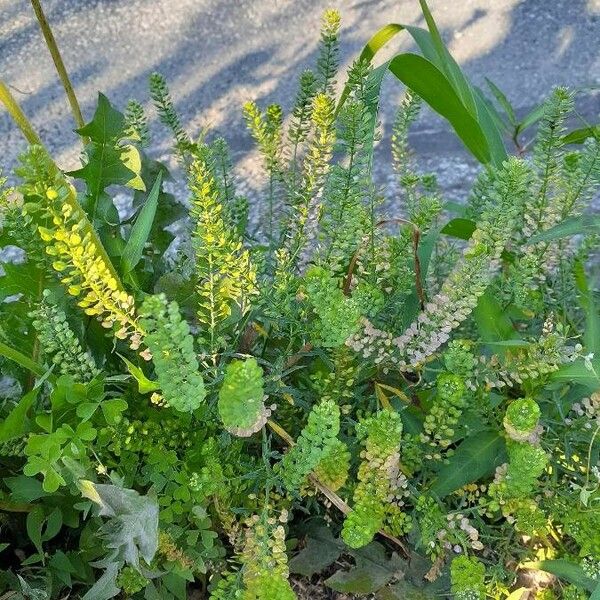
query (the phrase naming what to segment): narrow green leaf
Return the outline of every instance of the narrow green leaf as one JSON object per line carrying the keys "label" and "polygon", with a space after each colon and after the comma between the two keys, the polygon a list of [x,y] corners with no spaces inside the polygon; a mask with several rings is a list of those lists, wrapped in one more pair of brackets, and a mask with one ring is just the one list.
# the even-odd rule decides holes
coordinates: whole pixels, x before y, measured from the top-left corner
{"label": "narrow green leaf", "polygon": [[552,227],[533,236],[526,241],[526,245],[542,242],[547,242],[573,235],[595,233],[600,231],[600,215],[585,215],[583,216],[567,218],[560,223]]}
{"label": "narrow green leaf", "polygon": [[510,122],[513,126],[517,126],[517,121],[515,113],[512,105],[505,95],[490,79],[486,77],[485,80],[492,93],[504,111]]}
{"label": "narrow green leaf", "polygon": [[39,392],[40,387],[36,387],[23,396],[19,402],[8,415],[4,421],[0,422],[0,442],[4,442],[19,437],[27,432],[28,426],[27,414],[31,406],[36,399]]}
{"label": "narrow green leaf", "polygon": [[593,391],[597,390],[600,386],[600,359],[597,358],[588,362],[582,359],[578,359],[571,363],[562,366],[556,371],[551,374],[550,379],[554,381],[562,381],[570,383],[578,383],[587,387]]}
{"label": "narrow green leaf", "polygon": [[480,431],[471,437],[465,439],[458,447],[455,452],[441,468],[431,486],[430,491],[442,498],[467,484],[478,480],[492,474],[496,468],[504,461],[505,448],[503,439],[496,431]]}
{"label": "narrow green leaf", "polygon": [[593,292],[590,288],[584,266],[581,261],[577,261],[574,266],[574,274],[576,286],[580,294],[580,303],[585,312],[586,320],[584,339],[586,350],[587,350],[600,358],[600,315],[594,297]]}
{"label": "narrow green leaf", "polygon": [[490,104],[479,90],[475,89],[474,96],[477,107],[477,119],[479,124],[483,131],[490,149],[491,159],[491,163],[497,167],[501,166],[508,156],[502,138],[500,131],[490,109]]}
{"label": "narrow green leaf", "polygon": [[121,258],[121,265],[124,273],[130,273],[141,259],[144,247],[148,239],[155,218],[162,177],[162,172],[159,171],[155,181],[148,197],[141,209],[132,228]]}
{"label": "narrow green leaf", "polygon": [[123,356],[119,355],[124,362],[127,368],[130,373],[138,383],[138,389],[139,393],[144,394],[156,391],[160,388],[157,381],[153,381],[146,377],[142,370]]}
{"label": "narrow green leaf", "polygon": [[539,121],[542,117],[544,113],[544,105],[542,104],[535,107],[518,123],[516,130],[517,134],[527,129]]}
{"label": "narrow green leaf", "polygon": [[448,80],[436,66],[426,59],[416,54],[408,53],[395,56],[389,63],[389,70],[401,81],[427,102],[431,108],[447,119],[465,145],[478,160],[483,163],[489,163],[491,159],[490,149],[483,131],[479,123],[466,108]]}
{"label": "narrow green leaf", "polygon": [[600,140],[600,125],[594,125],[596,126],[591,126],[574,130],[565,135],[562,139],[563,143],[568,144],[580,144],[584,142],[588,137],[593,137]]}
{"label": "narrow green leaf", "polygon": [[421,8],[439,60],[436,64],[443,70],[468,112],[474,116],[478,113],[472,89],[462,71],[448,51],[443,41],[431,12],[427,4],[426,0],[419,0]]}

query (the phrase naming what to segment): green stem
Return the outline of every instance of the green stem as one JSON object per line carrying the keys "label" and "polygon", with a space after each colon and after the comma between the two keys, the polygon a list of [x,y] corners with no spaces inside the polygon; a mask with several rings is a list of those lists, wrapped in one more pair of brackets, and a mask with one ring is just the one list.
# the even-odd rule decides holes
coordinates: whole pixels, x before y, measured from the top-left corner
{"label": "green stem", "polygon": [[[50,26],[45,16],[41,6],[40,0],[30,0],[38,21],[58,74],[67,96],[73,116],[78,128],[82,128],[84,125],[82,114],[70,80]],[[86,139],[84,139],[84,144],[86,143]]]}
{"label": "green stem", "polygon": [[29,121],[23,112],[4,81],[0,80],[0,101],[6,108],[8,112],[27,140],[30,144],[42,146],[42,142]]}

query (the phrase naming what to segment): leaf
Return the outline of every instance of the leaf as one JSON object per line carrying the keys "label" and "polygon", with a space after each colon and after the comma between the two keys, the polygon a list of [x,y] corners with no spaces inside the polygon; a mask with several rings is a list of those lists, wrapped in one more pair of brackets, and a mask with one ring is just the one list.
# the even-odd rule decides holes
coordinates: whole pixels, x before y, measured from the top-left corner
{"label": "leaf", "polygon": [[528,594],[529,590],[530,589],[522,587],[515,590],[508,595],[505,600],[523,600],[525,594]]}
{"label": "leaf", "polygon": [[436,477],[431,486],[430,491],[442,498],[467,484],[491,475],[497,467],[505,461],[505,451],[504,440],[495,431],[487,430],[478,433],[464,440],[438,472]]}
{"label": "leaf", "polygon": [[516,116],[512,105],[509,101],[506,96],[491,80],[486,77],[485,80],[492,93],[504,111],[509,120],[511,125],[516,126],[517,124]]}
{"label": "leaf", "polygon": [[[404,83],[418,94],[435,110],[447,118],[450,112],[455,120],[448,119],[455,130],[460,131],[470,141],[466,145],[480,161],[498,164],[507,157],[501,137],[482,100],[477,97],[463,73],[444,45],[425,1],[420,0],[422,9],[425,15],[429,30],[402,24],[392,23],[385,26],[375,33],[362,50],[359,59],[371,63],[376,54],[398,34],[405,31],[411,35],[425,58],[417,56],[421,63],[430,65],[423,84],[419,85],[421,71],[403,71],[403,56],[415,57],[415,54],[399,55],[387,64],[388,68],[398,76],[401,71],[414,85],[399,77]],[[350,83],[346,83],[336,109],[337,114],[350,94]],[[451,103],[455,111],[450,110],[446,100],[446,93],[450,93]],[[418,68],[418,61],[409,58],[412,67]],[[440,88],[431,85],[432,81],[441,84]],[[477,143],[473,152],[474,138]],[[432,72],[436,73],[436,77],[431,77]],[[465,119],[469,126],[465,128]],[[462,118],[456,119],[457,114]]]}
{"label": "leaf", "polygon": [[39,504],[27,514],[26,525],[27,535],[36,548],[39,554],[43,556],[42,537],[42,528],[45,518],[44,512],[41,506]]}
{"label": "leaf", "polygon": [[419,587],[407,581],[401,581],[393,585],[388,586],[379,590],[376,595],[377,600],[433,600],[439,597],[439,594],[434,591],[430,592],[422,587]]}
{"label": "leaf", "polygon": [[596,581],[586,576],[581,566],[565,559],[557,559],[555,560],[546,560],[531,562],[526,562],[522,564],[523,568],[528,569],[545,571],[578,586],[592,593],[597,586]]}
{"label": "leaf", "polygon": [[463,218],[455,218],[451,220],[441,229],[441,233],[456,238],[466,240],[470,239],[477,226],[475,222],[469,219]]}
{"label": "leaf", "polygon": [[490,290],[488,289],[479,299],[478,303],[473,313],[476,324],[483,342],[496,342],[508,340],[516,336],[516,332],[513,327],[510,319]]}
{"label": "leaf", "polygon": [[585,215],[583,216],[573,217],[565,219],[558,224],[529,238],[525,243],[527,245],[543,242],[551,241],[573,235],[595,233],[600,230],[600,215]]}
{"label": "leaf", "polygon": [[339,592],[345,593],[368,594],[376,592],[393,578],[399,578],[406,564],[395,552],[388,560],[385,553],[385,548],[377,542],[373,542],[359,550],[353,550],[349,553],[355,558],[355,566],[345,571],[340,569],[324,582],[327,586]]}
{"label": "leaf", "polygon": [[589,600],[600,600],[600,582],[599,582],[591,595]]}
{"label": "leaf", "polygon": [[76,178],[85,180],[87,188],[86,198],[83,206],[93,219],[102,218],[105,222],[115,225],[118,221],[118,214],[110,197],[103,191],[112,184],[129,185],[137,189],[145,187],[140,177],[141,165],[141,158],[137,149],[132,146],[122,146],[118,144],[125,134],[125,120],[123,114],[113,108],[106,96],[100,93],[96,110],[92,121],[76,131],[83,137],[88,137],[91,141],[86,147],[87,161],[83,167],[68,174]]}
{"label": "leaf", "polygon": [[465,145],[478,160],[485,164],[491,161],[490,149],[484,133],[478,121],[465,107],[456,92],[441,71],[433,64],[421,56],[410,53],[395,56],[389,63],[389,70],[400,80],[428,103],[431,108],[447,119]]}
{"label": "leaf", "polygon": [[583,263],[578,260],[574,266],[574,273],[576,286],[580,294],[579,299],[581,305],[585,313],[586,321],[584,335],[584,341],[586,350],[600,357],[600,315],[595,301],[593,292],[590,288]]}
{"label": "leaf", "polygon": [[544,103],[533,108],[521,121],[517,126],[516,133],[517,135],[521,132],[525,130],[530,127],[536,123],[543,117],[544,111]]}
{"label": "leaf", "polygon": [[148,379],[141,369],[132,363],[126,358],[119,354],[121,358],[125,363],[127,368],[130,373],[138,383],[138,390],[140,394],[145,394],[156,391],[160,389],[158,382]]}
{"label": "leaf", "polygon": [[438,57],[436,62],[437,66],[442,68],[454,88],[461,99],[466,109],[474,116],[477,112],[474,99],[472,89],[463,73],[448,51],[444,43],[428,6],[426,0],[419,0],[421,9],[426,21],[428,30]]}
{"label": "leaf", "polygon": [[552,381],[565,381],[571,383],[578,383],[583,385],[594,391],[600,387],[600,358],[596,358],[588,362],[589,368],[583,359],[578,359],[569,364],[563,365],[549,376]]}
{"label": "leaf", "polygon": [[587,127],[574,130],[563,136],[562,140],[564,144],[580,144],[584,142],[588,137],[593,137],[600,140],[600,125],[595,125]]}
{"label": "leaf", "polygon": [[111,563],[106,569],[102,575],[87,592],[82,598],[82,600],[108,600],[116,596],[120,591],[116,584],[116,580],[119,572],[119,563]]}
{"label": "leaf", "polygon": [[21,398],[19,402],[8,415],[4,421],[0,422],[0,442],[4,442],[21,436],[28,431],[29,420],[27,418],[27,414],[31,406],[36,399],[39,392],[40,387],[35,387]]}
{"label": "leaf", "polygon": [[315,574],[319,573],[338,559],[345,549],[345,545],[341,542],[333,537],[330,528],[325,525],[319,525],[319,526],[311,528],[306,537],[306,546],[289,561],[289,566],[290,572],[300,574],[307,577],[311,577]]}
{"label": "leaf", "polygon": [[159,172],[147,200],[142,207],[135,221],[124,249],[121,258],[121,264],[124,274],[132,271],[142,257],[143,250],[149,236],[155,217],[162,178],[162,173]]}
{"label": "leaf", "polygon": [[133,490],[107,484],[98,484],[85,480],[80,480],[80,489],[83,496],[100,506],[99,515],[109,518],[109,522],[102,527],[101,535],[105,538],[107,547],[114,549],[117,557],[135,567],[139,569],[140,557],[149,565],[152,561],[158,546],[158,504],[155,498],[148,495],[144,496]]}

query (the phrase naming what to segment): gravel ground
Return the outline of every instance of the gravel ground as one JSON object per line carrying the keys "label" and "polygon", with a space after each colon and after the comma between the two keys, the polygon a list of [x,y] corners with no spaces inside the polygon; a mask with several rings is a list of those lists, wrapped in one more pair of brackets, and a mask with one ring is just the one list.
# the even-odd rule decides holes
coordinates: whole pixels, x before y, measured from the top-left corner
{"label": "gravel ground", "polygon": [[[147,78],[155,69],[167,76],[179,111],[192,134],[207,125],[225,135],[232,145],[236,164],[253,186],[260,166],[241,119],[240,105],[250,97],[262,103],[278,102],[288,109],[293,99],[298,74],[315,60],[320,14],[329,5],[340,9],[343,17],[342,59],[347,66],[371,34],[389,21],[423,25],[417,0],[273,0],[269,1],[220,0],[45,0],[43,4],[72,78],[86,118],[92,114],[97,91],[102,90],[120,108],[133,96],[149,106]],[[587,119],[595,119],[600,111],[600,95],[591,88],[600,86],[600,0],[430,0],[430,5],[453,54],[476,84],[483,85],[486,76],[501,87],[522,115],[539,101],[558,83],[585,89],[580,100],[580,111]],[[67,103],[28,2],[24,0],[0,0],[0,75],[12,86],[23,108],[62,166],[69,169],[77,165],[79,149]],[[426,111],[416,125],[413,141],[424,167],[438,172],[450,197],[461,197],[476,168],[442,120]],[[0,112],[1,163],[8,171],[13,165],[24,142],[5,112]],[[401,89],[391,78],[383,88],[382,124],[390,123]],[[153,122],[155,156],[165,159],[170,141],[165,132]],[[395,50],[411,48],[405,36],[393,45]],[[378,152],[390,154],[385,138]],[[384,172],[377,178],[386,181]]]}

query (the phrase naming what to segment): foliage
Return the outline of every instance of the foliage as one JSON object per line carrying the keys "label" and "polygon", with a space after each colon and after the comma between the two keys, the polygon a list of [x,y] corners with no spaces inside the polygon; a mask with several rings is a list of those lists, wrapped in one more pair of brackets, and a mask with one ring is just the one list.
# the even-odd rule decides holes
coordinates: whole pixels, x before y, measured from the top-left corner
{"label": "foliage", "polygon": [[[558,578],[536,598],[581,598],[598,593],[600,554],[600,407],[599,316],[596,285],[597,219],[586,212],[600,184],[600,146],[595,125],[567,133],[575,94],[558,86],[534,112],[519,121],[507,97],[490,83],[494,103],[470,84],[445,47],[425,1],[420,0],[427,29],[395,24],[378,31],[349,69],[339,97],[340,14],[326,11],[315,66],[301,75],[289,118],[278,104],[264,108],[250,98],[242,110],[263,167],[264,187],[252,202],[238,192],[240,174],[224,138],[186,131],[163,76],[150,75],[150,94],[159,119],[171,132],[181,176],[189,184],[190,203],[165,192],[168,170],[155,160],[144,103],[132,99],[123,114],[101,94],[92,120],[77,130],[84,144],[81,168],[64,174],[38,142],[24,150],[13,189],[0,177],[0,246],[19,249],[19,258],[3,264],[0,280],[0,594],[3,598],[164,599],[291,599],[296,596],[289,572],[309,578],[324,570],[323,584],[342,594],[376,594],[377,598],[518,598],[529,580],[526,570],[548,571]],[[443,115],[482,167],[465,207],[446,202],[433,174],[420,170],[408,136],[423,104]],[[372,171],[384,161],[378,112],[382,79],[389,71],[408,86],[391,129],[393,182],[383,189]],[[400,32],[411,34],[422,54],[401,54],[376,67],[374,55]],[[129,193],[131,212],[116,211],[117,193]],[[522,132],[538,124],[528,154]],[[504,149],[501,131],[516,143],[515,157]],[[171,225],[186,216],[176,238]]]}

